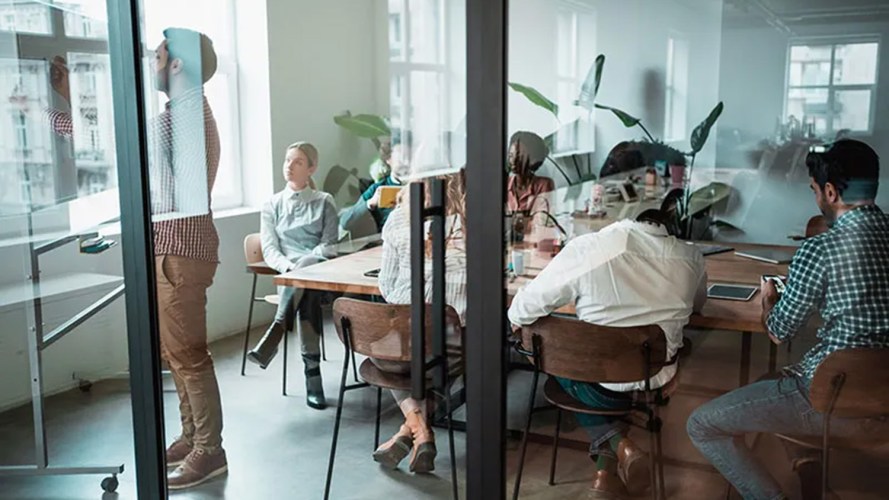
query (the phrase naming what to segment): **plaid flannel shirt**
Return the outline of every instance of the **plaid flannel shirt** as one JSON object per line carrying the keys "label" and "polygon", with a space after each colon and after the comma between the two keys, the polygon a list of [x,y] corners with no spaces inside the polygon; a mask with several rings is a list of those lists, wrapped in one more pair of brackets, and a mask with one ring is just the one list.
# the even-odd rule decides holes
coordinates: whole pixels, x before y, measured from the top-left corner
{"label": "plaid flannel shirt", "polygon": [[782,341],[792,338],[817,308],[823,320],[823,325],[818,331],[819,343],[803,356],[803,360],[788,370],[810,380],[819,364],[832,352],[853,348],[889,348],[889,217],[874,205],[857,208],[841,216],[829,231],[805,241],[796,253],[790,266],[787,289],[767,318],[767,327],[773,336]]}
{"label": "plaid flannel shirt", "polygon": [[[218,249],[219,241],[210,207],[210,193],[214,184],[220,157],[220,143],[217,125],[210,107],[200,87],[171,100],[153,124],[150,131],[152,143],[149,150],[150,157],[149,166],[152,215],[157,216],[181,210],[176,204],[176,199],[183,199],[183,194],[200,199],[200,204],[206,207],[206,213],[195,215],[184,214],[168,220],[154,220],[153,225],[155,255],[173,255],[211,262],[218,262]],[[187,189],[196,183],[186,181],[190,178],[200,184],[206,179],[207,187],[205,191],[190,193],[177,193],[177,189]]]}

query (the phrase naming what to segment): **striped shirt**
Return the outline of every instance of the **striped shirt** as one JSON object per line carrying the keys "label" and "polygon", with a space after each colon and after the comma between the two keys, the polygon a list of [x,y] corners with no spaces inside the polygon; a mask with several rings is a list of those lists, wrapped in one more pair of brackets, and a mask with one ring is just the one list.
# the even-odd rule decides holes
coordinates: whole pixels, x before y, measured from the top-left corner
{"label": "striped shirt", "polygon": [[[379,275],[379,287],[384,299],[391,304],[411,304],[411,273],[410,228],[409,214],[407,206],[402,206],[391,212],[382,230],[383,246],[381,269]],[[445,261],[445,302],[454,308],[461,318],[461,323],[465,324],[466,302],[466,256],[462,239],[454,238],[446,250]],[[425,295],[427,301],[431,301],[432,295],[431,277],[432,267],[430,258],[424,267],[426,288]],[[456,223],[456,217],[447,218],[450,228]]]}
{"label": "striped shirt", "polygon": [[210,207],[210,193],[214,184],[220,159],[220,140],[216,122],[209,104],[203,94],[202,88],[198,87],[168,102],[165,109],[152,125],[150,132],[149,164],[155,255],[175,255],[208,262],[218,262],[219,241]]}
{"label": "striped shirt", "polygon": [[842,215],[829,231],[805,241],[796,253],[790,266],[787,288],[767,318],[767,328],[776,339],[784,341],[793,337],[816,310],[820,311],[824,324],[818,331],[819,343],[804,356],[800,363],[788,370],[810,380],[820,363],[832,352],[853,348],[889,348],[889,217],[873,204],[857,208]]}
{"label": "striped shirt", "polygon": [[301,267],[299,261],[307,257],[310,262],[335,257],[336,253],[335,245],[338,237],[338,224],[337,211],[331,194],[307,188],[297,192],[286,186],[281,192],[275,194],[263,207],[261,214],[261,237],[263,257],[266,263],[280,273],[284,273],[296,267]]}

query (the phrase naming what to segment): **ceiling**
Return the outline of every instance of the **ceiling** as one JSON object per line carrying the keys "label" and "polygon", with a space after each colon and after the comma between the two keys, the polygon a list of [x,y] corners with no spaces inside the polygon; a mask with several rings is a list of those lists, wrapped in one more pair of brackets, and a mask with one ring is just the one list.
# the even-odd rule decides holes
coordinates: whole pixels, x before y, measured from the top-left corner
{"label": "ceiling", "polygon": [[767,24],[783,31],[792,32],[795,27],[830,24],[847,24],[865,22],[889,22],[889,1],[869,0],[725,0],[723,15],[726,22],[733,25]]}

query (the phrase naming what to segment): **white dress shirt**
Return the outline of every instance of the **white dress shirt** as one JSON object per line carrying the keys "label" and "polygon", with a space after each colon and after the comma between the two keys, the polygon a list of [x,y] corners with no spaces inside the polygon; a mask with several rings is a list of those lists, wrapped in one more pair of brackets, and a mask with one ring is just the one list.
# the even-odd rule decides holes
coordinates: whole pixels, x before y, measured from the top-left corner
{"label": "white dress shirt", "polygon": [[[563,306],[574,302],[579,320],[603,326],[626,327],[656,325],[663,329],[667,342],[667,355],[670,360],[682,345],[682,334],[692,312],[700,308],[706,299],[707,278],[703,256],[697,248],[668,235],[664,227],[626,220],[609,225],[598,232],[577,237],[568,244],[537,277],[516,295],[508,312],[509,320],[515,325],[529,325]],[[668,365],[651,378],[651,388],[661,387],[671,380],[676,372],[676,365]],[[605,388],[621,392],[644,389],[644,381],[619,384],[601,384]]]}
{"label": "white dress shirt", "polygon": [[338,217],[333,198],[329,193],[314,190],[308,187],[298,192],[293,190],[289,186],[274,195],[264,206],[261,213],[261,241],[264,260],[270,266],[282,274],[298,266],[301,259],[316,261],[336,256],[336,244],[338,236]]}

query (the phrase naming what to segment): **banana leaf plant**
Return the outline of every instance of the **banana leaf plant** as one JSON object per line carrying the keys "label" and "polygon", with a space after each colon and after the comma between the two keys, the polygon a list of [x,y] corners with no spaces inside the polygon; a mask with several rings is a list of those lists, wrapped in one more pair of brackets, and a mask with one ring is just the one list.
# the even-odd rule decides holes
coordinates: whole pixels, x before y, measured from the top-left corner
{"label": "banana leaf plant", "polygon": [[352,115],[348,110],[346,113],[333,118],[334,122],[339,126],[360,138],[365,138],[371,140],[378,151],[381,144],[379,139],[391,136],[391,129],[387,118],[378,115],[364,114]]}

